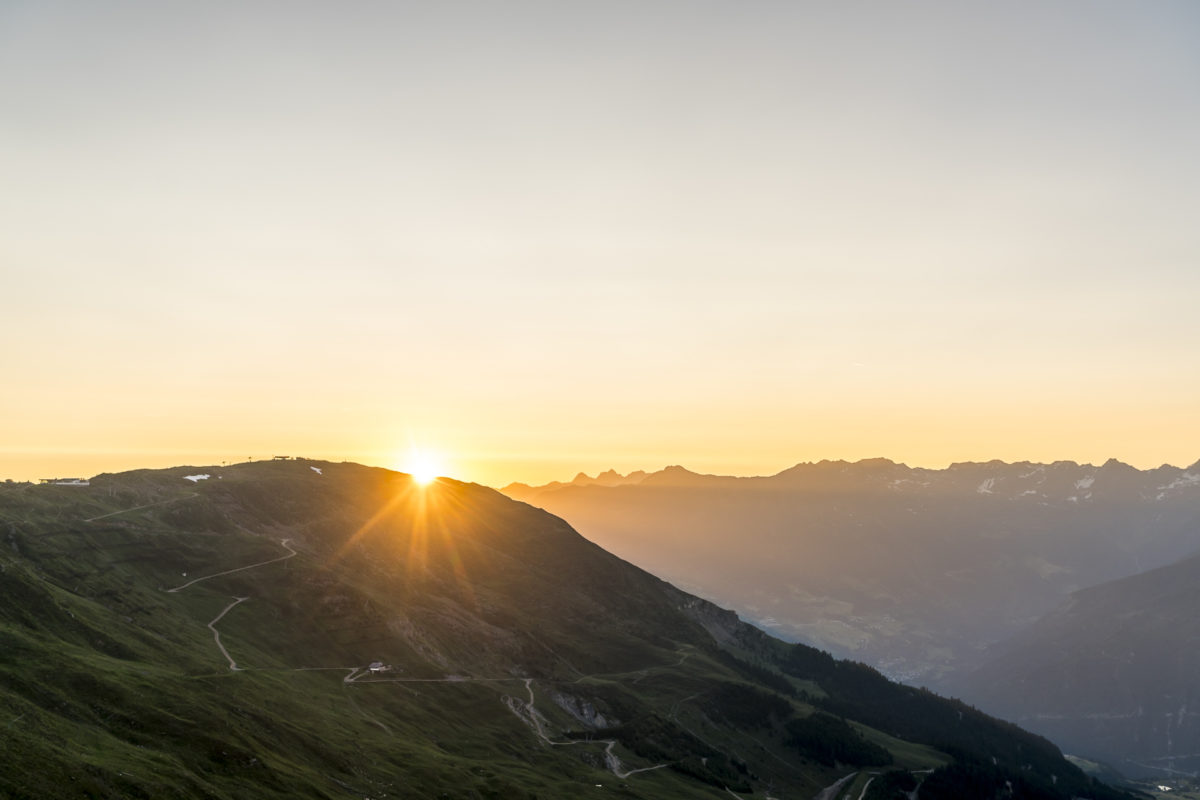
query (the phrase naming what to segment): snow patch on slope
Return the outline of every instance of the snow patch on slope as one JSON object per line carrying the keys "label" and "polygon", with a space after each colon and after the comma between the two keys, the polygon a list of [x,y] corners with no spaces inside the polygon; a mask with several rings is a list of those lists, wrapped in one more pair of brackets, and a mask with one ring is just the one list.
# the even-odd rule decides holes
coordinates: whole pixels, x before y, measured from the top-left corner
{"label": "snow patch on slope", "polygon": [[1195,474],[1188,472],[1184,472],[1183,474],[1168,484],[1158,487],[1159,493],[1155,499],[1161,500],[1172,490],[1200,485],[1200,474]]}

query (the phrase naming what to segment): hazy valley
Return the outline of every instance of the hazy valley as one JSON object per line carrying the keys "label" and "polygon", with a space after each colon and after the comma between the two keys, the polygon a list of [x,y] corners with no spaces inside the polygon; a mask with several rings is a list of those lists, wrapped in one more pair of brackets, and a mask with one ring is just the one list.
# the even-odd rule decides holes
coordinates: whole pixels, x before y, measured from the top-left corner
{"label": "hazy valley", "polygon": [[1075,592],[1059,607],[1031,627],[989,650],[983,665],[958,681],[956,693],[989,710],[1048,736],[1065,749],[1109,762],[1126,774],[1157,777],[1168,783],[1180,776],[1195,777],[1200,771],[1200,621],[1200,554],[1170,565]]}
{"label": "hazy valley", "polygon": [[770,477],[745,478],[699,475],[675,466],[622,484],[583,478],[574,483],[534,487],[510,484],[503,492],[558,514],[604,548],[686,588],[733,607],[746,618],[789,639],[806,641],[872,663],[898,678],[935,687],[954,670],[973,667],[983,648],[1029,625],[1077,589],[1167,564],[1200,548],[1200,467],[1139,471],[1113,460],[1100,467],[1064,462],[1049,464],[962,463],[945,470],[914,469],[882,459],[803,464]]}
{"label": "hazy valley", "polygon": [[1200,465],[1141,471],[1112,460],[1098,467],[1067,462],[1048,464],[965,463],[942,470],[915,469],[878,459],[798,465],[771,477],[745,478],[699,475],[675,466],[649,475],[605,475],[542,487],[508,486],[503,491],[560,515],[606,549],[707,598],[729,606],[764,629],[872,664],[895,678],[948,692],[1051,736],[1070,751],[1104,758],[1132,774],[1192,775],[1200,738],[1189,716],[1200,687],[1193,654],[1195,601],[1186,578],[1196,562],[1165,566],[1200,551]]}

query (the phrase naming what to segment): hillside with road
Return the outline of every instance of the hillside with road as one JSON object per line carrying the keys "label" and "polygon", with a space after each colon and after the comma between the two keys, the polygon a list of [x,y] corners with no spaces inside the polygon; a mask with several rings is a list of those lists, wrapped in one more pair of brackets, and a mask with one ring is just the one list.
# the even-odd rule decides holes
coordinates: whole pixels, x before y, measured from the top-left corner
{"label": "hillside with road", "polygon": [[0,795],[13,798],[533,798],[618,796],[640,798],[864,798],[889,787],[920,783],[923,797],[1115,798],[1121,795],[1079,773],[1048,741],[931,693],[894,684],[870,668],[775,638],[605,552],[557,518],[480,486],[443,479],[422,488],[407,475],[350,464],[286,461],[101,475],[82,486],[0,486],[0,755]]}

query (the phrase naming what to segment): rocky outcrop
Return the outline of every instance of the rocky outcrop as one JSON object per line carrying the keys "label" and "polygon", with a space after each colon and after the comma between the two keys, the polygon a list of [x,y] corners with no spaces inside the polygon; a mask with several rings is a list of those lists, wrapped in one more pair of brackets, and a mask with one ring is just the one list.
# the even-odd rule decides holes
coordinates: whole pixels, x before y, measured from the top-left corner
{"label": "rocky outcrop", "polygon": [[593,730],[601,730],[620,725],[620,720],[614,717],[609,717],[600,712],[593,701],[577,696],[561,692],[552,692],[551,697],[556,704],[586,727]]}

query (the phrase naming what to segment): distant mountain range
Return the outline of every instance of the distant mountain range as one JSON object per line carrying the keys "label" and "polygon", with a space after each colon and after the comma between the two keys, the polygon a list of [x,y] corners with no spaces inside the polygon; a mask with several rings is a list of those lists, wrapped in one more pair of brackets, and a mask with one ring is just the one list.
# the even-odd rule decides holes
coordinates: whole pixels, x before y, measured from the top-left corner
{"label": "distant mountain range", "polygon": [[939,688],[955,674],[979,666],[985,648],[1027,627],[1078,589],[1165,565],[1200,548],[1200,465],[1139,470],[1112,459],[1100,466],[1073,463],[960,463],[943,470],[912,468],[883,459],[854,462],[830,461],[800,464],[770,477],[743,478],[696,474],[676,465],[648,475],[605,473],[603,481],[582,476],[567,484],[505,486],[503,493],[560,515],[600,546],[695,593],[736,609],[743,617],[790,640],[807,642],[875,665],[898,679]]}
{"label": "distant mountain range", "polygon": [[0,796],[17,800],[92,798],[322,798],[680,798],[755,797],[883,800],[906,796],[919,781],[921,800],[1009,797],[1048,800],[1127,797],[1084,776],[1049,742],[959,703],[890,682],[872,669],[777,639],[601,550],[555,517],[482,487],[443,479],[423,491],[406,475],[349,464],[282,461],[99,475],[87,485],[0,485]]}

